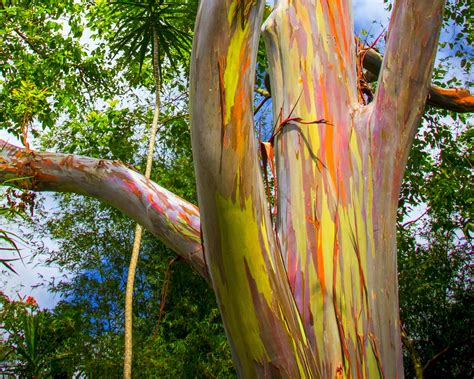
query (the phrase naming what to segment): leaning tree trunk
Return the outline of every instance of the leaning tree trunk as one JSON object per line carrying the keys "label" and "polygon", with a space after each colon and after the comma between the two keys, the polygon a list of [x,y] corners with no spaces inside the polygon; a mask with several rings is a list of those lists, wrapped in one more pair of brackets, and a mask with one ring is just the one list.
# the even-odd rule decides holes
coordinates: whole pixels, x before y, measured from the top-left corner
{"label": "leaning tree trunk", "polygon": [[317,369],[309,341],[306,337],[286,276],[277,239],[272,226],[266,202],[253,130],[253,112],[252,97],[256,55],[251,53],[257,48],[263,1],[256,6],[251,2],[201,1],[198,16],[192,57],[191,90],[192,143],[194,156],[206,260],[238,372],[244,377],[263,376],[300,377],[317,377]]}
{"label": "leaning tree trunk", "polygon": [[396,212],[401,182],[410,146],[424,108],[442,17],[444,0],[400,0],[395,4],[377,91],[373,103],[364,107],[358,94],[351,1],[280,0],[264,26],[270,70],[275,126],[272,141],[276,156],[277,218],[273,227],[265,197],[253,128],[252,96],[261,11],[265,1],[245,0],[202,0],[197,21],[192,61],[192,139],[206,260],[238,371],[242,377],[265,376],[298,377],[403,377],[398,301],[396,255]]}

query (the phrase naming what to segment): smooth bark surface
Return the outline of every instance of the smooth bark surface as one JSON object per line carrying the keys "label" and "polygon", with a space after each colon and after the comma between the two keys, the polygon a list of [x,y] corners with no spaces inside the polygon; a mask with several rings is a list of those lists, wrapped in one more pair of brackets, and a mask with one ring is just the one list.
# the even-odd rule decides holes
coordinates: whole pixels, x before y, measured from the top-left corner
{"label": "smooth bark surface", "polygon": [[[290,283],[307,333],[322,371],[322,377],[355,376],[381,376],[383,364],[377,335],[371,332],[368,308],[367,258],[374,253],[370,209],[372,185],[371,178],[363,173],[364,142],[355,133],[355,113],[358,108],[355,51],[350,1],[332,2],[318,1],[315,8],[310,1],[280,1],[277,8],[265,25],[265,39],[270,65],[270,74],[275,118],[284,125],[275,141],[278,193],[278,208],[277,227]],[[393,349],[387,363],[393,362],[397,350]]]}
{"label": "smooth bark surface", "polygon": [[206,259],[238,373],[243,377],[319,377],[317,368],[287,281],[278,243],[274,233],[265,196],[253,128],[253,86],[259,29],[264,1],[204,0],[200,3],[193,47],[191,79],[191,100],[192,141]]}
{"label": "smooth bark surface", "polygon": [[[362,107],[358,102],[350,1],[312,1],[281,1],[265,25],[265,39],[269,58],[274,117],[281,126],[279,135],[275,136],[275,151],[277,167],[278,203],[277,228],[290,282],[305,328],[324,377],[402,377],[403,373],[398,314],[398,299],[396,269],[395,218],[400,184],[413,134],[423,112],[441,20],[443,1],[399,1],[394,8],[386,54],[374,106]],[[415,42],[409,35],[420,37]]]}
{"label": "smooth bark surface", "polygon": [[36,191],[47,191],[73,193],[84,195],[98,199],[118,209],[131,218],[137,221],[192,266],[204,279],[209,280],[201,245],[199,211],[197,207],[147,179],[141,174],[127,167],[122,162],[103,160],[73,155],[27,151],[0,140],[0,182]]}

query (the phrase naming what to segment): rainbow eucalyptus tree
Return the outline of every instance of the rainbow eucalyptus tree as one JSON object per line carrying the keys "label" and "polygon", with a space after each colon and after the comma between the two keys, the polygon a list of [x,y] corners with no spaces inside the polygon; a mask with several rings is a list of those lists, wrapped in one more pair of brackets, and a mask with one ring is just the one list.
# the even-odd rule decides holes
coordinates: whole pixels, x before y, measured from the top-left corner
{"label": "rainbow eucalyptus tree", "polygon": [[328,378],[357,377],[403,377],[398,300],[396,256],[396,212],[401,182],[410,146],[425,106],[442,18],[444,0],[399,0],[395,2],[374,100],[366,106],[358,85],[358,65],[350,0],[280,0],[262,27],[270,68],[274,126],[265,150],[275,157],[275,215],[271,215],[253,123],[253,95],[256,59],[264,0],[201,0],[196,24],[191,71],[191,107],[192,141],[198,189],[199,209],[119,163],[70,155],[34,152],[4,144],[0,159],[1,179],[16,179],[16,185],[39,191],[75,192],[101,199],[134,218],[194,267],[214,288],[238,373],[242,377]]}

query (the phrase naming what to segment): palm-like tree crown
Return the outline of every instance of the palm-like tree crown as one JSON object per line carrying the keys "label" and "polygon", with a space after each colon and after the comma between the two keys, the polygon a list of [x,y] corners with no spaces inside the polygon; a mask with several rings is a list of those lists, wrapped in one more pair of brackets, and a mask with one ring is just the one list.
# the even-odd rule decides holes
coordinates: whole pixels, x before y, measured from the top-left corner
{"label": "palm-like tree crown", "polygon": [[[131,61],[138,61],[141,69],[150,47],[158,51],[158,69],[161,73],[161,68],[164,58],[167,58],[172,66],[185,61],[191,47],[193,25],[197,9],[198,0],[177,0],[173,1],[159,0],[135,1],[119,0],[112,3],[113,10],[118,20],[113,47],[115,53],[121,52],[125,53],[125,58]],[[156,42],[158,46],[154,46]]]}

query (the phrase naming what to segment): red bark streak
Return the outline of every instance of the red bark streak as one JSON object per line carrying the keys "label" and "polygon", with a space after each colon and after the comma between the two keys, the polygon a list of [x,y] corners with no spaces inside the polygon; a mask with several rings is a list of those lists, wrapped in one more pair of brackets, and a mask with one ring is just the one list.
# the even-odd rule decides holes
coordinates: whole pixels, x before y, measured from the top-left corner
{"label": "red bark streak", "polygon": [[[248,117],[248,111],[249,109],[247,100],[245,101],[248,97],[248,92],[247,77],[246,73],[250,64],[250,56],[240,58],[243,60],[242,71],[239,80],[232,110],[232,121],[236,124],[232,129],[233,138],[232,143],[236,150],[241,154],[244,142],[247,136],[243,134],[245,129],[241,126],[245,119],[244,115]],[[240,55],[244,55],[242,51]]]}
{"label": "red bark streak", "polygon": [[318,231],[319,236],[318,241],[318,245],[317,249],[316,254],[317,259],[316,266],[318,277],[320,283],[323,303],[323,305],[326,301],[327,290],[326,288],[325,269],[324,265],[323,246],[322,237],[323,239],[323,231],[321,227]]}
{"label": "red bark streak", "polygon": [[124,182],[129,191],[134,194],[137,198],[139,198],[141,194],[141,191],[137,184],[133,181],[129,180],[124,180]]}
{"label": "red bark streak", "polygon": [[[54,183],[59,181],[57,176],[43,173],[37,173],[34,178],[35,179],[41,182],[46,182],[51,183],[52,186]],[[15,172],[13,169],[11,172]],[[33,187],[32,189],[34,189],[34,184]]]}
{"label": "red bark streak", "polygon": [[378,368],[382,378],[385,378],[384,370],[381,357],[377,344],[376,338],[374,334],[369,332],[368,336],[372,346],[372,349],[376,357]]}

